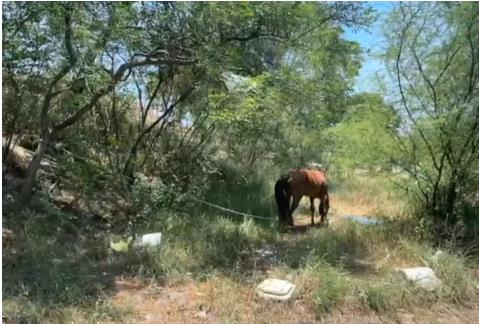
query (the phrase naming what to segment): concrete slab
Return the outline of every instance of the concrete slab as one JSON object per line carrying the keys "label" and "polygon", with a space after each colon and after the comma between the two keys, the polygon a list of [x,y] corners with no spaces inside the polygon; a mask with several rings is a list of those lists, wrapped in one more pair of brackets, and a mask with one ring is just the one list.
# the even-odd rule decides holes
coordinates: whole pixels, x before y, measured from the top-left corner
{"label": "concrete slab", "polygon": [[427,267],[415,267],[411,268],[396,269],[401,273],[409,280],[413,282],[418,286],[427,290],[431,291],[436,289],[442,285],[441,280],[437,278],[434,272],[431,268]]}
{"label": "concrete slab", "polygon": [[261,297],[268,299],[272,299],[282,301],[290,300],[297,286],[286,280],[274,279],[265,279],[257,288],[257,294]]}

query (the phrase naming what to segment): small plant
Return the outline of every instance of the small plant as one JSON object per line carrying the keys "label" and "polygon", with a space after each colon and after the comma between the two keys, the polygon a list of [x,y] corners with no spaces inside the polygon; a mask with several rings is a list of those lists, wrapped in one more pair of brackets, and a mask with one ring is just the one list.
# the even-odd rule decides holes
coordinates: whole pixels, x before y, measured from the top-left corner
{"label": "small plant", "polygon": [[374,280],[363,279],[365,280],[356,280],[352,294],[352,298],[365,308],[380,313],[390,312],[400,308],[408,308],[414,304],[412,300],[415,295],[414,289],[402,278],[396,274],[392,273]]}
{"label": "small plant", "polygon": [[340,270],[334,268],[326,263],[320,262],[316,264],[309,266],[306,271],[306,275],[312,277],[317,281],[318,285],[315,289],[312,295],[314,302],[316,312],[319,314],[330,311],[345,302],[350,289],[350,280],[346,274]]}
{"label": "small plant", "polygon": [[439,297],[446,302],[463,303],[475,295],[475,282],[471,274],[465,258],[459,255],[455,255],[445,252],[437,252],[436,254],[428,258],[429,264],[434,270],[442,281],[443,285],[439,293]]}

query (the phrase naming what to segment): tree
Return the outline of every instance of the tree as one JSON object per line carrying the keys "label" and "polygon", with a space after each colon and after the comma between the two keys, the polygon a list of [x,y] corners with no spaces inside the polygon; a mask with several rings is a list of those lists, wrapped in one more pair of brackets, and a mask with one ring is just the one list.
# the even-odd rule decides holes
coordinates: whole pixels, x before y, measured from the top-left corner
{"label": "tree", "polygon": [[[4,54],[4,65],[9,66],[15,75],[28,74],[30,66],[33,70],[38,72],[44,85],[39,94],[40,103],[38,109],[40,141],[30,164],[20,198],[20,203],[27,203],[30,198],[35,178],[42,159],[49,145],[59,133],[79,121],[85,114],[93,109],[100,98],[112,91],[123,79],[126,73],[135,67],[165,63],[181,65],[193,64],[196,60],[183,57],[181,53],[172,54],[158,51],[153,51],[146,54],[135,54],[127,61],[114,68],[114,61],[108,75],[102,72],[102,51],[111,40],[112,32],[111,26],[118,17],[115,5],[99,3],[72,4],[68,3],[53,3],[46,6],[30,4],[17,7],[13,4],[5,7],[5,25],[9,27],[4,36],[6,47]],[[75,37],[73,30],[74,20],[79,26],[75,30],[82,31],[81,37]],[[95,82],[95,89],[89,89],[89,82]],[[103,19],[97,20],[99,12],[104,12]],[[17,18],[23,14],[26,18],[18,23]],[[61,114],[52,115],[55,110],[60,110]],[[24,8],[25,14],[16,11]],[[41,31],[42,36],[38,37]]]}
{"label": "tree", "polygon": [[479,6],[473,3],[448,4],[436,3],[402,3],[397,5],[390,18],[386,32],[389,46],[386,58],[396,83],[401,102],[400,111],[406,122],[402,126],[402,133],[406,135],[398,139],[404,160],[402,165],[411,175],[417,184],[417,196],[434,219],[440,234],[449,232],[460,223],[464,221],[461,211],[468,194],[477,184],[474,171],[479,161],[479,98],[478,94],[479,66]]}
{"label": "tree", "polygon": [[[144,3],[59,3],[41,4],[16,2],[4,4],[3,70],[13,78],[4,94],[9,97],[7,111],[14,112],[13,103],[18,93],[15,84],[22,90],[27,80],[34,80],[38,85],[28,98],[36,104],[31,107],[22,104],[22,109],[31,109],[31,122],[26,125],[39,139],[20,197],[21,203],[29,201],[40,162],[49,146],[92,114],[95,108],[111,104],[113,113],[116,100],[121,96],[130,96],[136,87],[137,93],[147,94],[147,84],[158,84],[171,76],[175,81],[169,96],[173,102],[163,103],[158,99],[166,89],[149,92],[146,104],[140,99],[132,109],[141,109],[142,119],[121,171],[130,178],[137,166],[138,150],[149,150],[160,133],[157,128],[180,106],[189,106],[185,98],[193,94],[208,97],[208,89],[218,87],[221,73],[226,70],[239,70],[249,74],[259,74],[270,69],[275,69],[287,50],[293,46],[304,45],[309,34],[319,32],[327,25],[329,31],[339,24],[362,26],[368,22],[368,8],[357,4],[243,3],[239,4],[150,2]],[[166,114],[148,126],[143,120],[153,104]],[[146,83],[141,81],[135,86],[134,75],[139,80],[141,74],[149,75]],[[12,112],[12,123],[17,120]]]}
{"label": "tree", "polygon": [[334,126],[323,131],[322,136],[323,140],[329,147],[325,150],[330,153],[330,161],[327,162],[334,165],[338,168],[350,169],[353,168],[366,168],[373,169],[390,167],[395,155],[395,146],[394,137],[400,120],[398,116],[391,105],[387,105],[379,94],[367,93],[361,93],[348,98],[347,102],[348,110],[345,114],[342,121]]}

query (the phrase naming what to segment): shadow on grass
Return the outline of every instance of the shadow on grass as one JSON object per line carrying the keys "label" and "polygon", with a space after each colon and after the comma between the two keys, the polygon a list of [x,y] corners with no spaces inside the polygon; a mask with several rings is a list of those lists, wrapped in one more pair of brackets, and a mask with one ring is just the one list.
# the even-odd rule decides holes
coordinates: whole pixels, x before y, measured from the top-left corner
{"label": "shadow on grass", "polygon": [[305,234],[309,232],[311,230],[323,228],[325,228],[328,226],[317,222],[316,221],[314,225],[310,224],[298,225],[291,226],[286,229],[286,233],[297,234]]}
{"label": "shadow on grass", "polygon": [[[108,247],[108,233],[99,230],[77,215],[66,213],[47,203],[43,203],[42,210],[33,211],[27,210],[15,213],[4,204],[4,224],[15,233],[14,242],[3,248],[2,258],[4,314],[8,320],[17,323],[67,322],[68,313],[76,309],[84,313],[95,312],[104,312],[96,315],[105,320],[111,316],[102,308],[102,297],[115,290],[115,276],[122,272],[123,265],[116,261],[111,262]],[[112,309],[112,314],[116,311]]]}
{"label": "shadow on grass", "polygon": [[354,224],[341,230],[337,230],[330,227],[326,227],[316,224],[313,226],[309,225],[305,226],[295,226],[291,232],[297,235],[292,235],[287,239],[278,242],[282,262],[292,268],[302,268],[309,264],[313,264],[319,262],[326,262],[332,266],[340,268],[355,274],[365,274],[375,272],[373,267],[359,261],[366,258],[369,254],[367,243],[361,233],[361,229],[357,228]]}
{"label": "shadow on grass", "polygon": [[[263,179],[255,177],[250,179],[234,171],[230,170],[227,181],[217,180],[211,180],[203,196],[204,200],[214,204],[240,212],[256,215],[262,217],[268,217],[273,219],[277,218],[276,205],[274,198],[272,186]],[[217,209],[203,205],[199,205],[200,209],[207,212],[218,212]],[[261,224],[266,222],[255,218],[256,222]]]}
{"label": "shadow on grass", "polygon": [[[318,224],[314,226],[296,226],[286,233],[280,234],[274,230],[256,225],[253,221],[237,222],[222,218],[218,218],[214,222],[209,216],[196,220],[195,224],[183,225],[182,233],[176,233],[176,237],[188,238],[188,243],[182,240],[178,240],[179,244],[166,254],[165,249],[152,267],[161,268],[160,275],[167,278],[172,269],[180,269],[184,273],[190,272],[203,275],[216,272],[242,280],[248,280],[251,276],[264,273],[272,267],[283,266],[294,269],[301,269],[307,266],[321,262],[358,275],[372,274],[376,271],[372,265],[361,261],[369,256],[368,243],[368,238],[360,227],[355,224],[348,224],[339,230],[329,227],[322,227]],[[178,263],[181,254],[184,250],[189,250],[182,263]],[[194,228],[194,231],[185,232],[184,228]],[[173,228],[169,232],[176,232]]]}

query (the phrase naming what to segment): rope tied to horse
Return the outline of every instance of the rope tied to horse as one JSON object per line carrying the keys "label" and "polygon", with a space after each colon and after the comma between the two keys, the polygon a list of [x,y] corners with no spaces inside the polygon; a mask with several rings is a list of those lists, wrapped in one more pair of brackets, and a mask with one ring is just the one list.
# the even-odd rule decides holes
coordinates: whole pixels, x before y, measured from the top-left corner
{"label": "rope tied to horse", "polygon": [[[253,217],[253,218],[269,220],[271,219],[270,217],[266,217],[254,215],[246,213],[240,212],[224,207],[193,197],[190,197],[190,199],[198,202],[230,213],[247,217]],[[83,161],[88,162],[93,164],[93,166],[99,169],[104,170],[104,168],[99,166],[97,163],[90,159],[86,159],[67,150],[62,148],[58,149],[68,154]],[[122,175],[119,176],[127,178],[126,176]]]}
{"label": "rope tied to horse", "polygon": [[240,212],[227,208],[214,204],[207,202],[203,200],[192,197],[191,198],[192,200],[205,204],[209,206],[214,207],[221,210],[231,213],[243,216],[269,220],[270,218],[271,217],[266,217],[254,215],[246,213]]}

